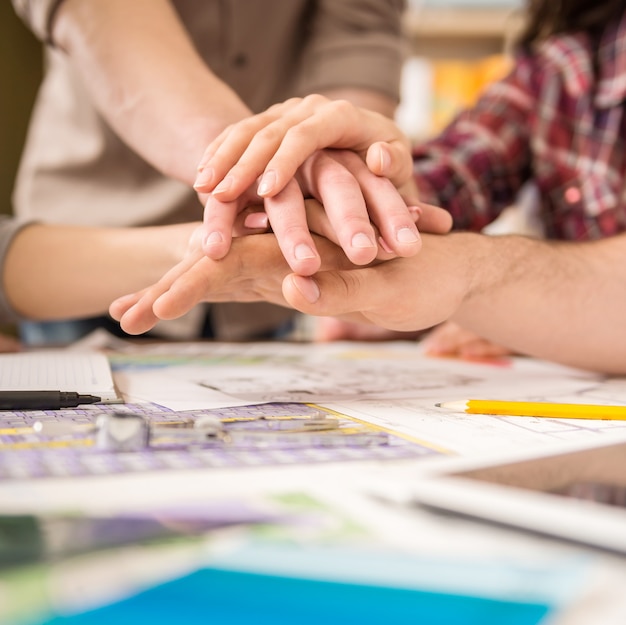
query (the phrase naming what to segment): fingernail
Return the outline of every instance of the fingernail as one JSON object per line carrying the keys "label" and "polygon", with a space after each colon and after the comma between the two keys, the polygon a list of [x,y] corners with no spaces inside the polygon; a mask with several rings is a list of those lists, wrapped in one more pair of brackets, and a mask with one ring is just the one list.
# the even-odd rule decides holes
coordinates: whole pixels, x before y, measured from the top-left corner
{"label": "fingernail", "polygon": [[391,160],[389,155],[386,149],[381,146],[380,149],[380,162],[381,172],[385,172],[389,168],[391,164]]}
{"label": "fingernail", "polygon": [[294,255],[297,260],[303,260],[317,257],[315,253],[308,245],[302,243],[296,246],[294,250]]}
{"label": "fingernail", "polygon": [[317,302],[320,296],[320,291],[318,286],[314,280],[310,278],[301,276],[294,276],[293,278],[295,286],[309,303],[313,303]]}
{"label": "fingernail", "polygon": [[265,229],[268,227],[269,221],[267,214],[263,212],[256,212],[254,213],[248,214],[244,220],[244,227],[252,229]]}
{"label": "fingernail", "polygon": [[356,233],[352,238],[351,243],[353,247],[358,248],[366,248],[375,247],[375,243],[369,236],[364,233]]}
{"label": "fingernail", "polygon": [[422,211],[421,207],[413,205],[414,206],[408,206],[407,208],[410,214],[414,221],[418,220],[422,213]]}
{"label": "fingernail", "polygon": [[399,230],[396,235],[397,241],[401,243],[414,243],[418,241],[417,235],[411,228],[405,227]]}
{"label": "fingernail", "polygon": [[211,155],[207,155],[205,154],[199,162],[197,167],[197,171],[199,172],[203,171],[211,159]]}
{"label": "fingernail", "polygon": [[277,180],[276,173],[272,170],[271,170],[264,173],[259,184],[257,189],[257,193],[259,196],[263,196],[267,194],[272,190],[275,185]]}
{"label": "fingernail", "polygon": [[194,188],[199,187],[204,187],[210,185],[213,179],[214,173],[213,168],[207,168],[201,170],[198,174],[194,183]]}
{"label": "fingernail", "polygon": [[393,252],[392,248],[387,244],[383,238],[384,237],[379,237],[378,242],[379,240],[380,247],[387,253],[392,254]]}
{"label": "fingernail", "polygon": [[220,193],[228,191],[232,186],[234,181],[232,176],[226,176],[216,187],[213,191],[213,193]]}
{"label": "fingernail", "polygon": [[217,231],[213,231],[204,238],[203,247],[208,247],[219,244],[223,242],[223,238],[221,233]]}

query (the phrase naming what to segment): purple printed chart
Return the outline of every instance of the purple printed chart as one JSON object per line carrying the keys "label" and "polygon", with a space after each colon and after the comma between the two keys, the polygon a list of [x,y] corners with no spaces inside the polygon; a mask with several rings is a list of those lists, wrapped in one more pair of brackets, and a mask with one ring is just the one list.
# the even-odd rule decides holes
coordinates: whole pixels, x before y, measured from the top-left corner
{"label": "purple printed chart", "polygon": [[[340,461],[401,459],[416,458],[441,453],[436,448],[309,404],[285,403],[268,404],[178,412],[152,404],[106,405],[56,411],[1,412],[0,418],[0,480],[58,477],[73,477],[146,472],[316,463]],[[120,411],[141,418],[151,430],[150,440],[134,449],[116,449],[114,445],[103,447],[99,444],[96,423],[102,415],[120,414]],[[195,440],[193,435],[199,431],[193,424],[208,419],[213,427],[217,423],[217,433]]]}
{"label": "purple printed chart", "polygon": [[[439,455],[476,455],[535,447],[623,432],[626,422],[471,415],[442,409],[439,403],[470,398],[624,404],[626,400],[624,381],[521,357],[476,362],[427,357],[416,343],[400,341],[377,344],[352,342],[323,344],[261,343],[118,344],[107,353],[115,389],[126,403],[96,405],[56,411],[0,411],[0,482],[33,478],[99,476],[162,471],[318,464],[349,461],[373,461],[433,458]],[[115,414],[134,415],[140,441],[119,441],[107,431]],[[130,421],[113,427],[127,431]]]}

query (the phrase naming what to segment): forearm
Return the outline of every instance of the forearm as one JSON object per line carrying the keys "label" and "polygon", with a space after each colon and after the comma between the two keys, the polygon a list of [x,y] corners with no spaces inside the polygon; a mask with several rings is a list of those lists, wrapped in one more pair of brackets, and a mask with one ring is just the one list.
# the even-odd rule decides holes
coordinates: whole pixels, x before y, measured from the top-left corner
{"label": "forearm", "polygon": [[572,366],[614,374],[626,374],[626,331],[623,326],[626,307],[626,234],[596,242],[550,242],[516,236],[489,236],[464,232],[441,236],[424,234],[422,250],[411,258],[397,258],[368,267],[337,271],[332,264],[310,278],[291,274],[282,283],[282,292],[287,303],[303,313],[322,316],[341,316],[354,321],[366,321],[392,330],[409,331],[429,328],[449,319],[485,338],[518,352]]}
{"label": "forearm", "polygon": [[123,294],[138,290],[156,281],[182,258],[194,226],[190,224],[162,227],[124,229],[65,226],[34,224],[23,229],[15,237],[8,250],[3,267],[3,284],[9,304],[20,316],[33,319],[55,319],[84,317],[105,313],[112,300]]}
{"label": "forearm", "polygon": [[197,164],[206,145],[229,124],[244,118],[250,112],[237,95],[208,69],[194,47],[168,0],[65,0],[57,12],[52,33],[54,42],[69,55],[99,110],[119,135],[144,158],[165,174],[191,184],[195,177]]}
{"label": "forearm", "polygon": [[589,243],[550,242],[520,237],[491,237],[461,234],[456,236],[473,238],[464,249],[468,250],[467,259],[474,278],[470,289],[454,318],[463,326],[493,341],[517,351],[572,366],[618,374],[626,374],[626,329],[624,319],[626,307],[626,267],[625,259],[626,235]]}

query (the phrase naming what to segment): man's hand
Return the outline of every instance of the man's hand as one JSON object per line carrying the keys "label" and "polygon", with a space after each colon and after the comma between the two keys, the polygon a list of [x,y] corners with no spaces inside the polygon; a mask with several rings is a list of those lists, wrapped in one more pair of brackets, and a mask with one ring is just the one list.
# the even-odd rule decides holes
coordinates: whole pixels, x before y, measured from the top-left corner
{"label": "man's hand", "polygon": [[465,329],[453,322],[446,322],[431,330],[422,342],[426,354],[434,356],[451,356],[469,359],[483,359],[496,358],[513,354],[512,350],[492,342],[469,330]]}
{"label": "man's hand", "polygon": [[[268,301],[279,305],[288,306],[282,295],[282,281],[291,272],[272,233],[234,239],[231,253],[217,261],[207,258],[199,247],[189,253],[187,257],[152,286],[137,293],[120,298],[112,303],[109,310],[112,317],[119,321],[122,329],[131,334],[140,334],[149,330],[160,320],[180,317],[201,301],[218,302],[235,301],[239,302]],[[353,266],[340,249],[327,240],[318,238],[317,242],[326,266],[348,268]]]}
{"label": "man's hand", "polygon": [[[231,253],[222,259],[214,260],[206,257],[201,249],[202,229],[198,227],[191,238],[185,258],[150,287],[139,292],[117,299],[110,307],[110,314],[121,323],[123,329],[131,334],[140,334],[149,330],[161,319],[169,319],[181,316],[200,302],[239,301],[265,300],[287,306],[281,291],[282,280],[290,271],[274,235],[270,234],[235,238]],[[336,236],[326,213],[317,202],[306,202],[307,219],[312,231],[322,236],[316,238],[316,247],[320,250],[321,270],[351,268],[355,267],[337,245]],[[416,209],[417,221],[431,231],[446,233],[450,226],[450,215],[441,209],[427,205],[422,205]],[[242,213],[240,222],[251,222],[264,227],[257,208],[248,208],[247,213]],[[381,250],[379,260],[394,258],[393,254]]]}

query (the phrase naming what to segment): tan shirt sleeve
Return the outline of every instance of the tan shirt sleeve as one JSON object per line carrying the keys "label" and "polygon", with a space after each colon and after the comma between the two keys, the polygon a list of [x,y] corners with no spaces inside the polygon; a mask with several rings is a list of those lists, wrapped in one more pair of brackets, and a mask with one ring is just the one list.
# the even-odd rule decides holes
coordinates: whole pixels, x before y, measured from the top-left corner
{"label": "tan shirt sleeve", "polygon": [[57,9],[64,0],[12,0],[15,11],[39,39],[45,43],[52,44],[51,33],[51,28]]}
{"label": "tan shirt sleeve", "polygon": [[[4,215],[0,215],[0,269],[3,278],[5,259],[9,248],[18,232],[26,226],[32,223],[27,221],[15,219]],[[14,322],[20,319],[16,312],[12,309],[6,297],[4,289],[4,280],[0,280],[0,322]]]}
{"label": "tan shirt sleeve", "polygon": [[317,9],[308,26],[308,39],[297,83],[297,91],[300,96],[335,88],[355,87],[376,90],[398,101],[402,65],[407,52],[406,40],[403,33],[402,19],[406,5],[405,0],[320,0],[317,4]]}

